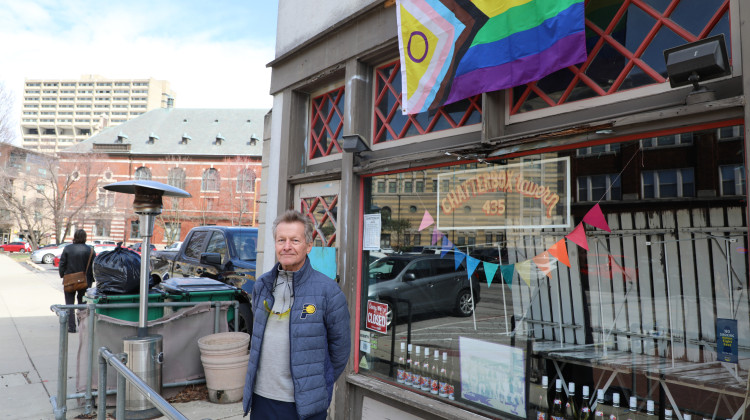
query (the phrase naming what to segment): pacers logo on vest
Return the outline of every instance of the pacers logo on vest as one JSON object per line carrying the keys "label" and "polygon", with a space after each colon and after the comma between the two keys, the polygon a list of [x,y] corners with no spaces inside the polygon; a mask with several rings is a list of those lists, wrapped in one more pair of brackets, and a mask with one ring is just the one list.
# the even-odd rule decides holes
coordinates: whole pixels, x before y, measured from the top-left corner
{"label": "pacers logo on vest", "polygon": [[308,315],[310,315],[314,314],[316,310],[316,306],[313,304],[305,304],[303,307],[302,312],[300,317],[301,319],[305,319]]}

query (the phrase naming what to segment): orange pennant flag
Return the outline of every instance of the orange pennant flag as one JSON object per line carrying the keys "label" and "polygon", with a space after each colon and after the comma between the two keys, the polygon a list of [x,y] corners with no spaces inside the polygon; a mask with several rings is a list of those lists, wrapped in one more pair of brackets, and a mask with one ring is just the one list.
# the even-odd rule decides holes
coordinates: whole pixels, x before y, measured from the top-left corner
{"label": "orange pennant flag", "polygon": [[551,270],[549,258],[549,253],[546,251],[536,256],[532,259],[539,269],[543,273],[548,277],[551,278]]}
{"label": "orange pennant flag", "polygon": [[565,242],[565,239],[561,239],[556,243],[549,248],[548,251],[551,256],[555,258],[560,262],[570,268],[571,266]]}

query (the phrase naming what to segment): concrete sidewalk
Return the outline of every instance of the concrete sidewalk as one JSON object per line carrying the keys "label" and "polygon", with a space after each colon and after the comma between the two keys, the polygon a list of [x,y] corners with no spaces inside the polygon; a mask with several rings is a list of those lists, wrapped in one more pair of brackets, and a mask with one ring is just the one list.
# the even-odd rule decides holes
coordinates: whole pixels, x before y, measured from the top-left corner
{"label": "concrete sidewalk", "polygon": [[[58,393],[59,318],[49,309],[52,305],[65,303],[60,279],[43,273],[32,263],[18,263],[5,254],[0,253],[0,419],[28,420],[35,419],[55,419],[50,399]],[[207,401],[195,401],[173,405],[188,419],[242,419],[242,403],[224,404],[214,404]],[[70,334],[68,346],[68,395],[75,391],[75,371],[78,342],[77,334]],[[73,419],[84,413],[84,408],[78,406],[77,400],[67,400],[67,419]],[[113,415],[114,407],[107,409]]]}

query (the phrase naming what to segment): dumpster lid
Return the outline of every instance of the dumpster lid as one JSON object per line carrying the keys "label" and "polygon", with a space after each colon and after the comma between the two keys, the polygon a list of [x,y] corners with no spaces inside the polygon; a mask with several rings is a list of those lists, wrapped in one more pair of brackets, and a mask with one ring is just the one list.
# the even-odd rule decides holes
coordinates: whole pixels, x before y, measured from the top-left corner
{"label": "dumpster lid", "polygon": [[170,278],[161,282],[158,286],[165,291],[174,292],[186,293],[190,292],[209,291],[236,290],[236,287],[226,284],[214,279],[199,277],[193,277],[189,278]]}

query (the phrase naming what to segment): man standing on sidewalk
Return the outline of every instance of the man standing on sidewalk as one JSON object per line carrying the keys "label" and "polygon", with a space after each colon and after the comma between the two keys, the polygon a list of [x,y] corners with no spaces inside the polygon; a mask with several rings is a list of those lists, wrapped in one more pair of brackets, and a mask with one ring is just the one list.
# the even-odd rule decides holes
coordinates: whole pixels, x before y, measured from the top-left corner
{"label": "man standing on sidewalk", "polygon": [[289,210],[275,220],[272,228],[278,262],[272,270],[262,275],[255,283],[252,296],[254,319],[250,355],[243,398],[244,413],[254,420],[274,419],[279,420],[324,420],[332,397],[333,385],[346,366],[350,351],[349,313],[346,298],[336,282],[313,268],[307,255],[312,249],[313,226],[309,219],[297,211]]}
{"label": "man standing on sidewalk", "polygon": [[[79,229],[74,233],[73,244],[69,245],[64,248],[60,259],[59,268],[59,274],[62,279],[67,274],[86,271],[87,280],[87,288],[91,287],[94,280],[92,267],[95,254],[92,248],[86,245],[87,234],[83,229]],[[70,292],[64,292],[66,305],[73,305],[77,294],[77,300],[78,304],[83,304],[83,297],[86,289]],[[68,319],[68,332],[73,333],[77,332],[76,323],[75,310],[70,309]]]}

